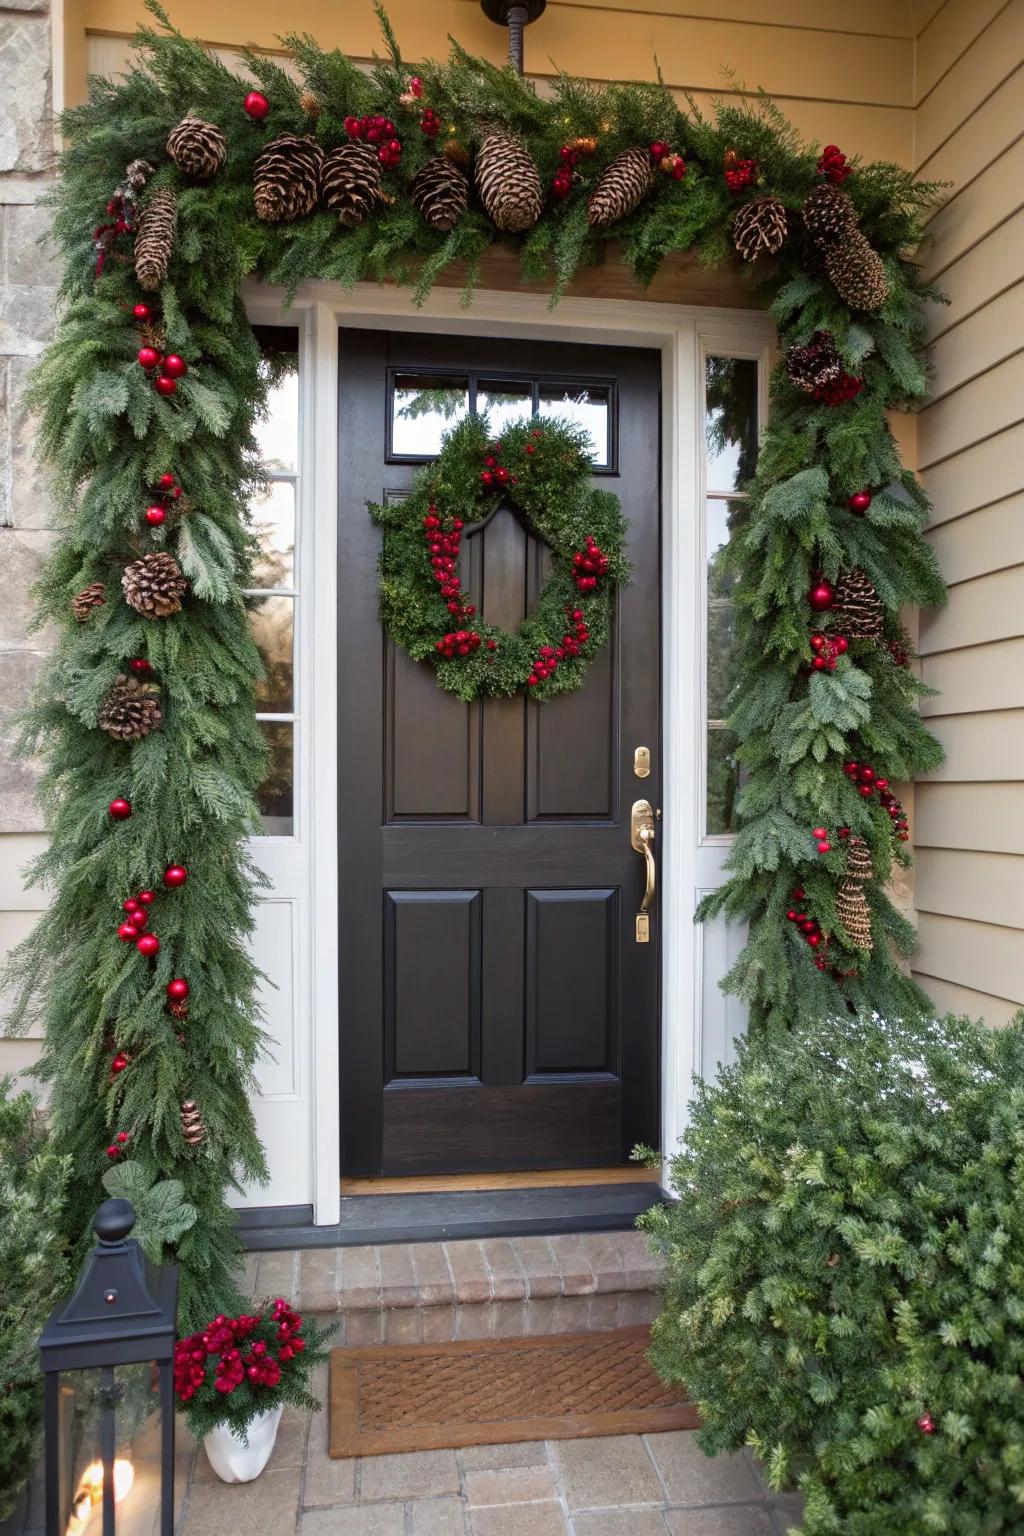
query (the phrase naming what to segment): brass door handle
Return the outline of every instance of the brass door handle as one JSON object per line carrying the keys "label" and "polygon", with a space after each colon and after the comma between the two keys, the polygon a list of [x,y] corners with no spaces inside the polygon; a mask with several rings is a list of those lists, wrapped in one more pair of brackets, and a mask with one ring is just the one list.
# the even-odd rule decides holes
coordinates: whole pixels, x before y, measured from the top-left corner
{"label": "brass door handle", "polygon": [[646,880],[645,890],[640,906],[640,913],[646,913],[649,909],[656,890],[656,867],[653,849],[655,837],[655,814],[651,805],[647,800],[642,799],[634,802],[631,813],[631,845],[635,851],[642,854],[645,860]]}

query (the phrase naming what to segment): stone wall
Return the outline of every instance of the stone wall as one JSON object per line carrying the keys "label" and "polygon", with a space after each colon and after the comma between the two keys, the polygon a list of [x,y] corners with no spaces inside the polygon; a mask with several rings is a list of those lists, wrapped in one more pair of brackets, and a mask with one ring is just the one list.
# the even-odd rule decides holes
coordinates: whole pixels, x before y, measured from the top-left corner
{"label": "stone wall", "polygon": [[42,824],[32,793],[36,775],[31,764],[10,760],[10,716],[27,698],[50,640],[46,633],[28,633],[32,605],[29,591],[52,541],[56,510],[34,461],[31,425],[19,403],[26,373],[52,333],[58,275],[53,253],[41,240],[47,227],[47,212],[37,202],[54,177],[51,32],[47,0],[0,0],[0,431],[0,577],[4,586],[0,611],[0,833],[36,831]]}

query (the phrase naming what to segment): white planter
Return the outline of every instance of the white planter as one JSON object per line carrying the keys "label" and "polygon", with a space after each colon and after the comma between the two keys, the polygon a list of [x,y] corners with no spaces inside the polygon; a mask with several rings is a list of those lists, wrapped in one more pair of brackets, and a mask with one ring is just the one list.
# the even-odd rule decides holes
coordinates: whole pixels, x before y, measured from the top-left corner
{"label": "white planter", "polygon": [[212,1469],[221,1480],[227,1483],[240,1483],[252,1481],[265,1469],[273,1450],[284,1404],[279,1404],[276,1408],[268,1410],[258,1416],[250,1423],[244,1436],[239,1436],[229,1425],[219,1425],[204,1437],[204,1447]]}

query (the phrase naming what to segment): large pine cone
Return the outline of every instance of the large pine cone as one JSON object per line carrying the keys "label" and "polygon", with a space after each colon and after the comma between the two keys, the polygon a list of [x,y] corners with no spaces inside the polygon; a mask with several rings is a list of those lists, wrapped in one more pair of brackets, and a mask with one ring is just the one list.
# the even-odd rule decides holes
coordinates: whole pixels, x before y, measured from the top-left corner
{"label": "large pine cone", "polygon": [[175,193],[170,188],[160,188],[150,196],[139,214],[134,249],[134,261],[136,277],[142,290],[151,292],[157,290],[165,279],[175,242],[177,203]]}
{"label": "large pine cone", "polygon": [[319,144],[310,137],[285,133],[270,141],[256,158],[254,165],[254,201],[257,217],[264,222],[288,222],[313,212],[318,200],[323,162],[323,152]]}
{"label": "large pine cone", "polygon": [[358,140],[353,140],[330,151],[324,160],[321,174],[322,200],[327,208],[337,213],[339,221],[344,227],[357,227],[382,203],[381,163],[373,146]]}
{"label": "large pine cone", "polygon": [[841,882],[838,888],[836,900],[836,916],[850,943],[860,950],[870,952],[873,946],[870,910],[861,884],[851,878]]}
{"label": "large pine cone", "polygon": [[735,248],[744,261],[756,261],[761,254],[775,255],[781,248],[788,230],[786,211],[779,199],[769,196],[756,198],[741,207],[734,217],[732,231]]}
{"label": "large pine cone", "polygon": [[186,1143],[192,1147],[200,1145],[205,1138],[206,1132],[201,1112],[197,1103],[191,1100],[182,1101],[180,1112],[182,1131]]}
{"label": "large pine cone", "polygon": [[885,625],[885,610],[872,583],[862,570],[855,568],[841,575],[836,587],[832,612],[838,626],[847,637],[853,639],[874,639],[882,636]]}
{"label": "large pine cone", "polygon": [[195,182],[205,183],[213,179],[223,164],[227,149],[226,137],[216,126],[198,117],[188,116],[172,129],[166,142],[166,151],[185,177]]}
{"label": "large pine cone", "polygon": [[106,591],[104,583],[98,581],[90,584],[72,598],[71,603],[72,610],[75,620],[79,623],[86,622],[95,608],[104,605],[106,601]]}
{"label": "large pine cone", "polygon": [[498,229],[510,233],[522,232],[532,227],[540,216],[543,200],[539,174],[532,158],[521,142],[503,133],[496,132],[488,135],[481,144],[476,157],[475,174],[476,186],[485,211]]}
{"label": "large pine cone", "polygon": [[872,879],[874,874],[870,848],[865,839],[854,835],[849,840],[847,848],[846,870],[848,880],[863,883]]}
{"label": "large pine cone", "polygon": [[630,148],[615,156],[602,173],[588,201],[588,216],[591,227],[608,227],[625,217],[635,209],[654,185],[655,175],[649,152],[640,148]]}
{"label": "large pine cone", "polygon": [[157,685],[140,681],[134,676],[119,674],[105,697],[99,713],[98,723],[105,732],[118,741],[133,742],[141,739],[162,725],[162,713]]}
{"label": "large pine cone", "polygon": [[812,238],[829,242],[837,239],[856,228],[857,222],[856,212],[849,194],[840,187],[824,182],[813,189],[806,199],[802,207],[803,222],[808,233]]}
{"label": "large pine cone", "polygon": [[853,230],[830,246],[826,260],[827,275],[840,296],[850,308],[868,311],[879,309],[889,296],[889,287],[882,259],[859,230]]}
{"label": "large pine cone", "polygon": [[842,370],[840,357],[831,333],[819,330],[814,332],[806,344],[790,346],[786,354],[786,370],[791,383],[804,392],[810,394],[838,380]]}
{"label": "large pine cone", "polygon": [[412,199],[419,213],[430,226],[443,232],[448,232],[457,224],[467,206],[469,189],[467,178],[455,163],[443,155],[437,155],[428,160],[416,176],[412,188]]}
{"label": "large pine cone", "polygon": [[122,576],[122,588],[127,602],[146,618],[162,618],[181,612],[181,601],[188,584],[176,560],[167,551],[158,551],[143,556],[126,568]]}

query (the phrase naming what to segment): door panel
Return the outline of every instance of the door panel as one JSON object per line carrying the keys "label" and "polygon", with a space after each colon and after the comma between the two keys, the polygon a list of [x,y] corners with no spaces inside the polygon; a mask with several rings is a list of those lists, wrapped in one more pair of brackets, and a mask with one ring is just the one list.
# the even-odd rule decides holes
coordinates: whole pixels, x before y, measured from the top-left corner
{"label": "door panel", "polygon": [[[636,945],[634,919],[643,886],[643,862],[629,845],[629,811],[634,798],[660,798],[659,354],[642,350],[347,331],[341,337],[339,567],[342,1171],[353,1174],[551,1167],[619,1162],[635,1141],[658,1135],[659,949],[656,916],[650,944]],[[439,690],[430,666],[415,664],[382,635],[376,613],[375,567],[382,535],[366,514],[366,503],[406,495],[419,464],[413,453],[437,448],[438,414],[475,407],[478,394],[550,414],[552,399],[595,427],[597,483],[619,494],[628,520],[634,584],[619,594],[611,642],[593,661],[583,690],[540,705],[526,697],[464,704]],[[513,629],[533,607],[550,566],[550,553],[511,506],[502,506],[464,540],[461,580],[486,620]],[[642,743],[651,749],[652,775],[641,782],[632,775],[633,749]],[[421,418],[400,415],[417,398],[418,379],[433,389]]]}

